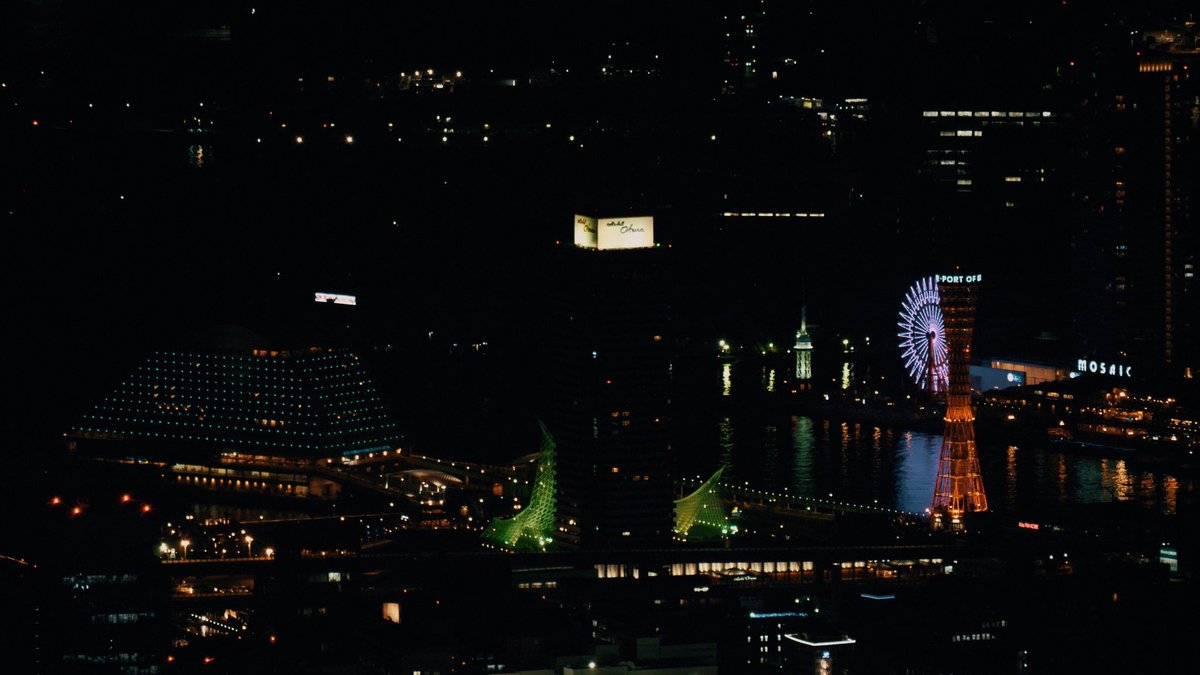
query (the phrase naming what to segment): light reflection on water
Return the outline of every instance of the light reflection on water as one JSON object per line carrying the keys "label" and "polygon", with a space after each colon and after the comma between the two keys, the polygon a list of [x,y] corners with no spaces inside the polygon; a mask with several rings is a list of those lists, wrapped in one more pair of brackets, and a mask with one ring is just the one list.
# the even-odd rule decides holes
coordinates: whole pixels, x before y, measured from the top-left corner
{"label": "light reflection on water", "polygon": [[[816,497],[830,496],[858,503],[879,505],[910,512],[922,512],[931,502],[942,436],[918,431],[902,431],[866,424],[844,423],[798,416],[720,418],[715,425],[696,425],[685,444],[694,451],[681,456],[678,471],[684,475],[708,475],[720,464],[726,464],[729,479],[766,489]],[[1195,481],[1152,470],[1131,468],[1124,459],[1067,454],[1048,449],[984,442],[979,449],[982,472],[993,511],[1029,514],[1065,505],[1131,501],[1166,514],[1175,514],[1184,495],[1195,494]]]}
{"label": "light reflection on water", "polygon": [[792,423],[793,475],[791,486],[799,496],[816,497],[817,486],[813,477],[815,442],[813,419],[806,417],[792,417]]}
{"label": "light reflection on water", "polygon": [[900,442],[896,447],[898,458],[894,477],[895,481],[896,499],[890,507],[909,512],[921,512],[931,504],[941,446],[941,437],[925,433],[905,431]]}

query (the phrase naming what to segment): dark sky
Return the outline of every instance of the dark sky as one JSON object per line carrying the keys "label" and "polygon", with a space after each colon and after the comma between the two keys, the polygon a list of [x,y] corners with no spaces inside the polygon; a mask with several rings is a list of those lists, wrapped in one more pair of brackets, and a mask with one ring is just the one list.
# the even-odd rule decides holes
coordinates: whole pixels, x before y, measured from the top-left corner
{"label": "dark sky", "polygon": [[[536,319],[536,272],[525,253],[548,241],[559,216],[607,202],[655,209],[664,225],[703,241],[690,221],[730,184],[786,204],[845,203],[828,185],[844,179],[791,136],[764,135],[761,119],[732,105],[708,108],[719,87],[723,18],[755,3],[679,2],[494,3],[301,2],[22,1],[0,7],[0,77],[20,99],[0,112],[5,150],[0,173],[7,241],[3,257],[15,345],[17,377],[29,391],[12,423],[51,419],[35,433],[42,437],[146,350],[212,322],[255,322],[281,311],[279,297],[320,284],[387,289],[389,321],[412,330],[430,320],[478,333],[493,330],[503,316],[517,317],[505,331],[519,336],[526,318]],[[965,92],[999,102],[1043,95],[1057,64],[1074,53],[1093,54],[1108,38],[1145,25],[1159,26],[1187,3],[909,2],[892,3],[771,2],[761,28],[765,58],[798,58],[813,76],[796,89],[819,97],[870,95],[882,111],[903,111]],[[236,144],[210,144],[207,169],[188,165],[189,140],[177,133],[179,114],[198,114],[197,100],[217,101],[222,119],[249,138],[273,103],[324,115],[319,105],[295,98],[295,78],[333,73],[349,82],[417,67],[461,68],[471,77],[536,73],[552,67],[592,73],[548,95],[463,97],[466,123],[478,125],[487,115],[527,122],[543,112],[579,123],[598,111],[645,135],[606,141],[579,156],[533,144],[482,157],[474,151],[387,153],[364,141],[354,155],[333,144],[252,152]],[[791,321],[807,260],[836,271],[848,259],[882,271],[818,277],[837,293],[821,308],[821,287],[813,280],[811,320],[862,329],[870,315],[886,326],[898,289],[877,275],[902,275],[887,238],[888,214],[869,211],[862,228],[827,234],[816,228],[758,232],[783,244],[741,236],[741,249],[712,236],[708,249],[745,258],[694,262],[709,289],[732,285],[723,273],[753,288],[739,304],[712,299],[712,313],[754,307],[761,317],[784,286],[782,322]],[[630,63],[652,63],[664,73],[654,84],[617,90],[592,86],[609,53]],[[407,99],[380,109],[354,101],[352,113],[373,124],[383,113],[416,119],[438,111]],[[720,136],[740,142],[718,154],[672,138],[707,138],[716,119],[727,120]],[[860,178],[888,191],[902,174],[865,163]],[[29,119],[42,115],[63,128],[34,133]],[[836,237],[876,248],[850,251]]]}

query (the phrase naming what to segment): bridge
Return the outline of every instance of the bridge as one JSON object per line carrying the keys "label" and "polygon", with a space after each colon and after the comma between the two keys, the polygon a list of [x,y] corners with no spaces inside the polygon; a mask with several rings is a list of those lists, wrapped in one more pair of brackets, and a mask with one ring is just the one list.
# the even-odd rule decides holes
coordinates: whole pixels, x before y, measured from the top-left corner
{"label": "bridge", "polygon": [[[744,510],[755,510],[770,511],[783,514],[793,513],[798,514],[815,512],[839,514],[867,514],[925,518],[926,514],[902,511],[874,504],[860,504],[831,498],[825,499],[759,489],[727,480],[720,480],[719,487],[726,503]],[[685,490],[691,487],[697,488],[705,482],[697,478],[685,478],[680,481]]]}

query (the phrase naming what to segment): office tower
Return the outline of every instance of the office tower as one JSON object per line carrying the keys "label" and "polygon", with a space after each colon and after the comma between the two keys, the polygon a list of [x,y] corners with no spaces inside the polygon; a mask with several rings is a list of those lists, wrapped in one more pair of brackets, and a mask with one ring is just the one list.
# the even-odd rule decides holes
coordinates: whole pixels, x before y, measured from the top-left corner
{"label": "office tower", "polygon": [[[600,219],[598,245],[585,242],[559,250],[558,274],[553,283],[548,330],[549,392],[551,399],[547,425],[558,444],[557,543],[563,547],[629,547],[669,543],[673,525],[673,487],[669,469],[672,369],[669,306],[665,292],[663,272],[666,250],[653,247],[651,219]],[[644,236],[631,249],[618,248],[605,237],[620,230]],[[649,232],[634,231],[644,222]]]}

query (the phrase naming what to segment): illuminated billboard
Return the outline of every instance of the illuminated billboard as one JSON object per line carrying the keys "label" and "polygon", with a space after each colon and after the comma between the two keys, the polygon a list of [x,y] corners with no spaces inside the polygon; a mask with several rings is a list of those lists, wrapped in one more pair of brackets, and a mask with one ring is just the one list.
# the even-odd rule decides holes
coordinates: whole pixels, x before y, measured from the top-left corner
{"label": "illuminated billboard", "polygon": [[597,220],[593,217],[576,214],[574,218],[574,242],[577,247],[596,249],[598,247],[597,226]]}
{"label": "illuminated billboard", "polygon": [[350,295],[331,293],[315,292],[315,302],[336,304],[354,306],[356,305],[356,296]]}
{"label": "illuminated billboard", "polygon": [[574,244],[581,248],[604,250],[648,248],[655,247],[653,228],[653,216],[597,218],[576,214],[574,218]]}
{"label": "illuminated billboard", "polygon": [[621,218],[607,218],[599,219],[597,224],[598,236],[598,248],[602,250],[639,248],[654,248],[653,217],[623,217]]}

